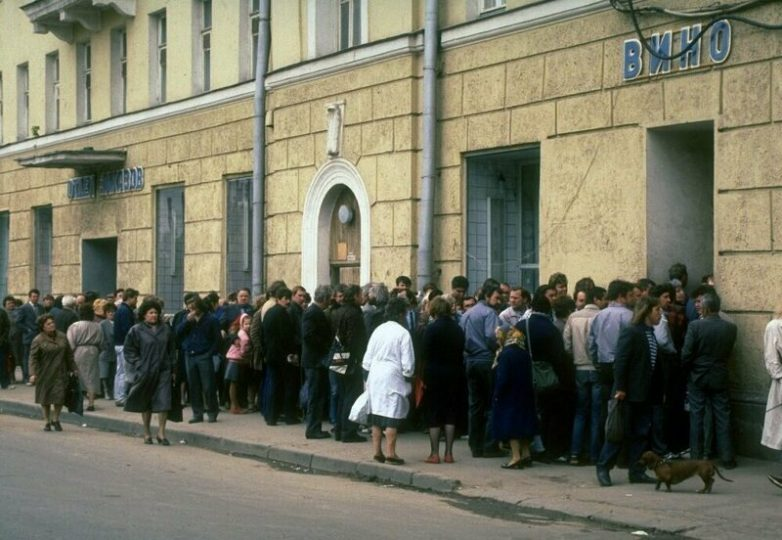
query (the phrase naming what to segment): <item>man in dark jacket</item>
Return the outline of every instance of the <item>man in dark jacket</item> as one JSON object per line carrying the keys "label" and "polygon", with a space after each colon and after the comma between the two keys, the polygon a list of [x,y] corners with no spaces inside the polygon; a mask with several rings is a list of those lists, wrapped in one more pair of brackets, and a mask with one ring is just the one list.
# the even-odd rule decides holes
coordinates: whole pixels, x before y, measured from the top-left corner
{"label": "man in dark jacket", "polygon": [[276,289],[275,295],[277,303],[267,311],[263,317],[263,340],[266,366],[267,370],[264,382],[264,398],[265,405],[263,409],[267,425],[276,425],[280,417],[281,411],[285,416],[285,424],[295,424],[299,422],[296,410],[297,393],[296,382],[298,375],[298,367],[292,363],[295,348],[293,323],[287,310],[291,300],[291,291],[286,286]]}
{"label": "man in dark jacket", "polygon": [[11,323],[9,315],[4,309],[0,309],[0,388],[5,389],[9,387],[10,383],[10,373],[6,364],[6,359],[8,356],[10,348],[10,329]]}
{"label": "man in dark jacket", "polygon": [[116,358],[116,370],[114,382],[114,389],[115,405],[121,407],[125,405],[125,400],[127,393],[125,378],[124,345],[125,339],[128,333],[137,320],[134,312],[138,299],[138,291],[131,288],[127,288],[124,293],[124,299],[117,309],[114,320],[114,343]]}
{"label": "man in dark jacket", "polygon": [[335,439],[346,443],[365,442],[366,438],[358,435],[358,425],[348,419],[353,403],[363,390],[362,361],[368,342],[368,338],[360,305],[362,300],[360,287],[356,285],[350,285],[345,288],[342,303],[331,312],[331,322],[332,328],[341,341],[343,349],[350,353],[350,366],[344,375],[337,375],[337,404],[335,434]]}
{"label": "man in dark jacket", "polygon": [[690,408],[690,438],[691,458],[696,459],[705,459],[709,449],[704,449],[703,438],[703,418],[706,407],[712,407],[718,452],[723,467],[730,469],[736,467],[735,456],[730,438],[730,408],[728,386],[728,360],[735,344],[737,333],[736,325],[719,317],[721,300],[716,293],[705,293],[700,300],[702,318],[689,323],[682,352],[682,367],[688,374],[688,389]]}
{"label": "man in dark jacket", "polygon": [[40,295],[39,289],[32,288],[28,293],[28,302],[23,305],[19,310],[17,317],[17,325],[21,328],[22,332],[23,353],[22,362],[23,382],[28,385],[29,371],[29,359],[30,347],[33,340],[38,333],[37,318],[43,314],[43,307],[37,302]]}
{"label": "man in dark jacket", "polygon": [[313,302],[303,314],[302,323],[302,364],[305,370],[308,397],[306,415],[306,426],[305,435],[307,439],[315,439],[330,438],[329,433],[322,430],[322,416],[325,406],[329,388],[328,371],[326,365],[331,344],[333,340],[333,335],[330,323],[324,311],[328,304],[332,295],[331,287],[322,284],[315,290]]}
{"label": "man in dark jacket", "polygon": [[204,300],[196,296],[191,298],[187,306],[189,312],[175,329],[177,340],[181,341],[185,354],[186,370],[190,395],[191,406],[193,415],[189,423],[198,423],[203,422],[205,406],[204,397],[206,401],[206,411],[209,423],[215,423],[219,412],[215,372],[215,367],[213,357],[218,354],[222,339],[218,320],[209,311],[208,306]]}

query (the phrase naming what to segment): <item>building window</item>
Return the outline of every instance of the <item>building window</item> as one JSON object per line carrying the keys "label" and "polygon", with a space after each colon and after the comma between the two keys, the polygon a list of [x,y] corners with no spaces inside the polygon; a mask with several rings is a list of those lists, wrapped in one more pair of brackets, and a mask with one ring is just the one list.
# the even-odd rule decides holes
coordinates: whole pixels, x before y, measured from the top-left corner
{"label": "building window", "polygon": [[28,64],[25,63],[17,66],[17,140],[23,140],[28,137],[29,129],[29,73]]}
{"label": "building window", "polygon": [[92,79],[91,66],[92,62],[91,57],[91,44],[88,42],[77,45],[77,117],[79,123],[85,123],[91,121],[91,85]]}
{"label": "building window", "polygon": [[156,295],[164,301],[167,311],[175,310],[180,306],[184,288],[184,187],[178,186],[158,190],[156,194]]}
{"label": "building window", "polygon": [[308,57],[313,58],[329,54],[359,45],[367,41],[367,0],[308,0],[307,10],[308,22]]}
{"label": "building window", "polygon": [[227,240],[226,283],[226,290],[230,292],[251,285],[252,275],[252,177],[247,177],[228,180],[228,195],[226,217]]}
{"label": "building window", "polygon": [[362,24],[361,26],[362,6],[362,0],[340,0],[339,11],[340,24],[339,27],[339,49],[342,50],[359,45],[362,42],[361,37]]}
{"label": "building window", "polygon": [[151,16],[151,22],[150,26],[151,36],[150,42],[153,44],[150,48],[152,57],[150,61],[151,70],[150,75],[151,91],[152,101],[154,105],[166,102],[166,78],[167,56],[167,44],[166,11],[161,11]]}
{"label": "building window", "polygon": [[2,72],[0,72],[0,144],[4,143],[3,142],[3,79]]}
{"label": "building window", "polygon": [[8,293],[8,274],[9,252],[9,221],[10,216],[8,211],[0,212],[0,296],[5,297]]}
{"label": "building window", "polygon": [[252,78],[255,78],[257,69],[257,54],[259,38],[259,32],[260,18],[259,16],[260,0],[251,0],[250,15],[251,41],[250,60],[252,68],[251,70]]}
{"label": "building window", "polygon": [[538,240],[539,236],[539,150],[535,148],[514,152],[479,156],[467,159],[468,193],[467,224],[467,275],[470,282],[479,284],[489,277],[523,287],[533,292],[539,284]]}
{"label": "building window", "polygon": [[480,8],[482,13],[486,13],[491,12],[505,8],[506,0],[479,0],[481,4]]}
{"label": "building window", "polygon": [[59,131],[60,121],[60,73],[59,54],[56,52],[46,55],[46,95],[46,129],[48,133]]}
{"label": "building window", "polygon": [[127,112],[127,35],[126,28],[123,27],[112,30],[111,35],[111,101],[112,115],[119,115]]}
{"label": "building window", "polygon": [[52,207],[50,205],[34,208],[35,245],[34,250],[35,257],[34,264],[34,283],[35,287],[47,293],[52,291],[52,274],[51,270],[53,227]]}
{"label": "building window", "polygon": [[201,5],[202,9],[201,40],[202,60],[203,82],[203,91],[209,91],[211,87],[211,41],[212,19],[212,0],[202,0]]}

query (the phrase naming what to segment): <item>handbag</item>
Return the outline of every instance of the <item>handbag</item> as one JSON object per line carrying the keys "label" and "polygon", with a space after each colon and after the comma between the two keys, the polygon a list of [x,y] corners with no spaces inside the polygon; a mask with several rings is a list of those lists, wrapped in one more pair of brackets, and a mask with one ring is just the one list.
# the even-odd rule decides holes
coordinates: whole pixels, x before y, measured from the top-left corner
{"label": "handbag", "polygon": [[351,353],[344,348],[338,336],[335,336],[330,352],[327,358],[329,363],[328,368],[338,374],[345,375],[351,365]]}
{"label": "handbag", "polygon": [[348,418],[349,420],[358,424],[367,425],[369,421],[368,417],[370,413],[370,406],[369,395],[367,391],[364,391],[355,401],[352,406]]}
{"label": "handbag", "polygon": [[559,379],[550,362],[546,361],[536,361],[533,356],[531,344],[531,336],[529,330],[529,318],[526,318],[526,324],[528,351],[531,357],[533,386],[537,392],[542,392],[554,389],[559,386]]}
{"label": "handbag", "polygon": [[78,375],[70,375],[66,392],[64,404],[70,412],[83,416],[83,396],[80,381]]}
{"label": "handbag", "polygon": [[605,435],[606,441],[616,444],[622,443],[624,437],[624,432],[625,418],[626,414],[623,400],[618,400],[613,398],[608,401],[608,410],[605,428]]}

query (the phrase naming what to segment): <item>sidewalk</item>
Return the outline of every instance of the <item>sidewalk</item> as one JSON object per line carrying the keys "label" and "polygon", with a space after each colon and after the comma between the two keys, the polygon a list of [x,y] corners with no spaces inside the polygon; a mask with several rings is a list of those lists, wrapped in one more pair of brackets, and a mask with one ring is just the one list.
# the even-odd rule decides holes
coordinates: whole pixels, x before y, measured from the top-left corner
{"label": "sidewalk", "polygon": [[[454,450],[455,464],[430,465],[423,462],[429,452],[428,436],[420,433],[401,433],[397,450],[407,463],[402,466],[383,465],[372,461],[371,443],[344,444],[330,440],[305,440],[303,425],[268,427],[259,414],[235,415],[220,413],[217,423],[186,424],[190,411],[184,409],[185,423],[169,423],[168,435],[174,452],[176,444],[186,444],[226,453],[274,461],[320,472],[360,476],[382,482],[472,497],[481,497],[518,505],[628,526],[650,533],[654,530],[697,538],[778,538],[777,526],[782,505],[782,491],[767,480],[767,474],[782,474],[782,466],[776,463],[741,458],[737,469],[722,472],[732,483],[716,478],[712,495],[695,494],[703,483],[697,477],[672,487],[673,492],[655,491],[653,485],[629,485],[626,470],[612,470],[613,488],[600,488],[596,482],[594,468],[537,464],[521,471],[500,469],[503,459],[472,459],[465,439],[457,441]],[[140,415],[124,412],[110,401],[96,400],[97,410],[82,417],[65,412],[61,418],[67,429],[77,426],[88,436],[89,429],[98,429],[136,436],[142,451]],[[39,406],[35,404],[33,388],[17,384],[14,389],[0,390],[0,433],[3,413],[36,418],[30,429],[42,429]]]}

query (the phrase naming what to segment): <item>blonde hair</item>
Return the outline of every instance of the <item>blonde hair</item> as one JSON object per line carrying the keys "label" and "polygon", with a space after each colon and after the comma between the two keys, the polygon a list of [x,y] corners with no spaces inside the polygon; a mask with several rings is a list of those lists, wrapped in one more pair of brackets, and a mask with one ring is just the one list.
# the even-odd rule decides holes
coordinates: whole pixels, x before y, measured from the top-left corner
{"label": "blonde hair", "polygon": [[93,306],[93,310],[96,315],[101,317],[105,315],[105,307],[108,302],[106,299],[99,298],[94,301]]}

